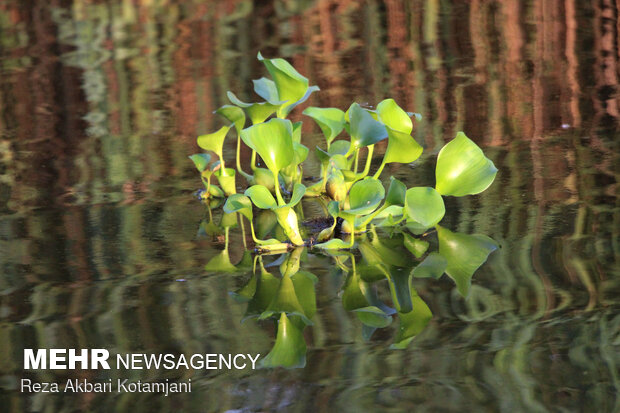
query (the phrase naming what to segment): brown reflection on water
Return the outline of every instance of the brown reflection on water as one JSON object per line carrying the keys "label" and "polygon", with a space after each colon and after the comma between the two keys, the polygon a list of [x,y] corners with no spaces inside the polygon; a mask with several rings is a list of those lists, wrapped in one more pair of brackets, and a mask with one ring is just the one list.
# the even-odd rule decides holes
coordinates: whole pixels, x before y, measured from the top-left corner
{"label": "brown reflection on water", "polygon": [[[227,102],[226,90],[234,90],[243,100],[255,100],[250,80],[266,75],[255,53],[285,57],[322,89],[307,104],[345,108],[353,101],[373,105],[387,97],[424,116],[415,134],[431,154],[461,129],[484,148],[500,170],[496,183],[482,196],[448,200],[447,226],[462,232],[482,232],[501,242],[502,248],[476,276],[472,299],[465,303],[453,294],[449,282],[415,286],[436,315],[427,332],[407,353],[388,352],[379,342],[361,343],[359,327],[343,312],[335,294],[340,281],[329,272],[330,262],[314,259],[312,271],[321,277],[318,322],[312,330],[308,367],[302,372],[223,375],[213,379],[224,401],[203,390],[204,403],[183,399],[174,402],[215,411],[249,406],[266,409],[300,399],[321,407],[424,407],[435,409],[495,410],[503,401],[518,411],[544,411],[555,404],[571,409],[618,410],[617,356],[620,237],[618,103],[618,2],[544,1],[333,0],[301,1],[3,1],[0,5],[0,282],[2,313],[1,346],[14,356],[1,364],[2,375],[19,375],[21,347],[63,342],[84,347],[113,344],[120,351],[142,348],[191,352],[226,349],[232,344],[251,342],[253,351],[267,351],[273,336],[255,325],[237,323],[243,312],[226,297],[237,280],[203,275],[202,266],[223,246],[216,240],[195,239],[197,227],[205,212],[189,195],[200,184],[187,155],[197,151],[195,137],[220,125],[212,110]],[[433,185],[432,155],[415,168],[390,166],[386,170],[413,185]],[[19,411],[20,397],[5,397]],[[162,400],[150,400],[144,410],[163,404]],[[305,121],[306,132],[319,132],[312,123]],[[240,258],[239,248],[233,248],[233,262]],[[114,411],[114,400],[101,405]]]}

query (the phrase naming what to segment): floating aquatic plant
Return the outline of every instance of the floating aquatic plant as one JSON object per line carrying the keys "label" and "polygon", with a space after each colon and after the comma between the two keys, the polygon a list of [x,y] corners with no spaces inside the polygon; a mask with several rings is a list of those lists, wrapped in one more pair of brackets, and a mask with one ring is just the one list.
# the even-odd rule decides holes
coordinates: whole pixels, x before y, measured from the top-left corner
{"label": "floating aquatic plant", "polygon": [[[214,225],[209,207],[209,220],[201,225],[201,232],[223,236],[225,248],[208,262],[206,270],[233,273],[255,269],[245,285],[231,295],[238,301],[248,303],[244,319],[271,320],[278,325],[275,346],[261,362],[264,367],[299,367],[305,365],[306,345],[302,330],[311,324],[316,308],[315,286],[317,277],[299,268],[305,247],[317,248],[333,258],[337,269],[343,273],[342,305],[361,321],[363,338],[369,339],[377,329],[390,327],[394,318],[399,319],[392,348],[405,348],[424,328],[431,318],[431,311],[413,287],[413,278],[439,278],[444,274],[451,278],[462,295],[467,297],[473,274],[498,245],[486,236],[455,233],[440,225],[446,211],[444,197],[474,195],[483,191],[494,182],[497,170],[479,147],[461,131],[439,151],[435,171],[435,187],[409,187],[392,176],[386,191],[381,177],[388,163],[410,164],[421,156],[423,148],[412,136],[414,125],[421,115],[407,112],[392,99],[384,99],[373,111],[354,102],[348,109],[308,107],[302,113],[319,126],[326,143],[312,150],[320,164],[320,173],[309,186],[302,184],[305,162],[311,152],[302,142],[302,123],[286,119],[293,109],[308,99],[318,89],[283,59],[266,59],[259,53],[258,58],[265,66],[271,78],[263,77],[253,81],[258,102],[244,102],[231,92],[226,93],[231,102],[215,111],[227,123],[218,130],[198,137],[198,146],[209,152],[189,156],[201,175],[205,189],[200,192],[200,198],[209,205],[217,199],[224,205],[220,225]],[[254,266],[247,249],[238,264],[231,264],[228,242],[230,228],[240,226],[245,241],[244,219],[249,222],[251,238],[257,250],[263,253],[282,253],[279,277],[265,270],[262,255],[254,256]],[[317,197],[325,212],[320,227],[309,235],[304,229],[301,202],[304,197]],[[227,166],[223,151],[226,137],[236,134],[236,156],[234,168]],[[379,167],[371,172],[375,144],[387,141]],[[382,302],[374,287],[382,281],[392,300]],[[250,164],[242,165],[241,152],[244,145],[251,150]],[[390,231],[390,239],[382,240],[377,234],[377,227]],[[429,251],[431,245],[438,246],[438,251]],[[357,256],[348,250],[359,249]],[[429,234],[438,239],[429,242]]]}

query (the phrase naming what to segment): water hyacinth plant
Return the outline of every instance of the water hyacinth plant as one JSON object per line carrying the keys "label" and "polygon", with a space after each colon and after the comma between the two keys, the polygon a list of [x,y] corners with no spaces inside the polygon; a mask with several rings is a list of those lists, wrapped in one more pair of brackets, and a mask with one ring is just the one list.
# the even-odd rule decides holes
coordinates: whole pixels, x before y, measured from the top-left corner
{"label": "water hyacinth plant", "polygon": [[[293,123],[286,118],[292,110],[320,88],[313,86],[284,59],[266,59],[259,52],[258,59],[264,63],[272,79],[264,77],[254,81],[254,91],[263,101],[248,103],[227,92],[231,105],[224,105],[215,112],[229,123],[215,132],[198,136],[198,145],[211,153],[197,154],[190,157],[200,172],[205,188],[200,197],[205,198],[229,196],[225,207],[227,212],[241,212],[250,221],[254,241],[260,250],[269,250],[313,244],[321,249],[347,249],[355,246],[355,234],[364,232],[373,220],[381,220],[381,226],[405,226],[414,236],[436,226],[445,215],[444,196],[463,196],[481,193],[493,182],[498,170],[477,145],[461,131],[439,151],[435,173],[435,187],[416,187],[407,189],[403,183],[392,178],[387,193],[380,179],[386,165],[392,163],[411,163],[421,156],[423,149],[412,136],[414,119],[420,119],[420,115],[406,112],[392,99],[384,99],[373,111],[354,103],[345,111],[335,108],[308,107],[302,112],[319,126],[325,138],[325,147],[316,147],[314,152],[320,162],[321,170],[317,181],[306,188],[302,183],[303,164],[310,152],[301,140],[301,122]],[[303,238],[296,209],[303,197],[320,197],[330,202],[326,209],[333,220],[315,239]],[[254,233],[252,223],[256,210],[265,209],[273,211],[286,240],[259,240]],[[224,141],[231,131],[236,131],[237,145],[235,168],[227,167],[223,155]],[[371,164],[375,144],[387,139],[387,146],[379,167],[371,174]],[[243,170],[240,153],[242,143],[252,150],[250,166]],[[334,237],[337,222],[342,222],[340,233],[351,234],[347,242]],[[237,176],[242,176],[246,183],[244,195],[237,195]],[[256,165],[259,159],[266,168]],[[252,124],[246,127],[247,117]],[[211,154],[218,158],[213,163]],[[214,175],[217,185],[211,181]]]}
{"label": "water hyacinth plant", "polygon": [[[392,99],[384,99],[373,110],[354,103],[348,109],[308,107],[302,113],[318,125],[326,142],[312,151],[320,163],[320,173],[309,186],[303,184],[303,165],[311,151],[302,142],[302,123],[288,120],[290,112],[319,88],[312,85],[284,59],[266,59],[259,53],[258,57],[271,75],[254,81],[254,91],[263,100],[247,103],[231,92],[226,93],[231,102],[215,111],[227,123],[218,130],[198,137],[198,145],[208,152],[190,156],[200,174],[205,187],[200,196],[209,207],[209,219],[200,226],[203,234],[216,234],[224,240],[224,248],[205,265],[207,271],[234,273],[253,271],[247,283],[231,295],[238,301],[248,304],[244,319],[272,320],[277,326],[275,345],[261,363],[265,367],[303,367],[307,349],[302,330],[311,325],[316,309],[315,285],[318,277],[299,268],[309,246],[331,257],[344,280],[341,293],[343,307],[361,321],[363,338],[369,339],[377,329],[389,327],[395,317],[399,323],[391,348],[405,348],[424,328],[433,315],[413,286],[413,278],[438,278],[445,274],[453,280],[459,293],[465,297],[469,295],[472,275],[499,245],[485,235],[456,233],[440,225],[446,211],[443,197],[479,194],[491,185],[498,170],[476,144],[461,131],[441,149],[437,158],[434,187],[408,187],[392,176],[386,189],[381,178],[386,165],[393,163],[410,164],[421,156],[423,149],[413,137],[414,121],[421,115],[407,112]],[[246,244],[244,219],[249,222],[250,234],[258,253],[253,260],[246,247],[242,259],[233,265],[229,255],[229,230],[239,226]],[[302,198],[317,198],[325,211],[325,217],[316,217],[322,224],[308,235],[304,230]],[[223,152],[225,139],[233,132],[236,137],[236,163],[226,163]],[[279,254],[279,277],[268,272],[263,264],[264,254]],[[387,142],[379,167],[371,172],[375,144]],[[214,225],[210,207],[223,203],[221,223]],[[251,150],[250,165],[241,165],[242,144]],[[376,288],[388,288],[391,301],[381,300]],[[382,240],[377,233],[378,228],[390,231],[390,237]],[[351,248],[358,248],[359,254],[351,253]]]}

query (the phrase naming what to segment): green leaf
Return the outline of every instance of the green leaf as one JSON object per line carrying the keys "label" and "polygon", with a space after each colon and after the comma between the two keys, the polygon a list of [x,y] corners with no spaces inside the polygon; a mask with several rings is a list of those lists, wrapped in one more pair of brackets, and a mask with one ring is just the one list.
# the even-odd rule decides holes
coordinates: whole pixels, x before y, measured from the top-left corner
{"label": "green leaf", "polygon": [[465,297],[467,296],[471,285],[471,280],[475,272],[487,259],[490,253],[496,250],[498,246],[496,242],[487,236],[477,234],[471,235],[460,233],[455,233],[441,226],[437,226],[437,231],[439,243],[439,253],[447,260],[447,264],[445,272],[455,281],[458,291]]}
{"label": "green leaf", "polygon": [[215,272],[220,273],[233,273],[237,272],[237,268],[231,263],[229,255],[227,250],[223,250],[209,260],[209,262],[204,266],[205,271]]}
{"label": "green leaf", "polygon": [[224,126],[215,132],[210,134],[206,134],[198,136],[197,141],[198,145],[203,149],[212,151],[219,155],[222,153],[223,145],[224,140],[231,126]]}
{"label": "green leaf", "polygon": [[292,279],[288,276],[284,276],[280,281],[280,284],[276,293],[273,299],[265,311],[260,315],[259,319],[266,319],[277,313],[287,313],[289,316],[294,315],[300,316],[305,324],[310,325],[312,324],[308,316],[304,313],[304,309],[299,301]]}
{"label": "green leaf", "polygon": [[411,285],[410,281],[411,275],[409,272],[396,271],[392,270],[388,279],[392,300],[398,312],[408,312],[412,310],[411,291]]}
{"label": "green leaf", "polygon": [[407,191],[406,185],[394,177],[390,177],[390,184],[386,198],[385,204],[389,206],[399,205],[402,206],[405,204],[406,189]]}
{"label": "green leaf", "polygon": [[350,248],[350,247],[349,243],[347,243],[337,238],[335,238],[323,243],[316,244],[315,247],[323,249],[346,249]]}
{"label": "green leaf", "polygon": [[349,141],[345,140],[343,140],[333,141],[328,151],[329,155],[332,156],[337,155],[335,154],[345,155],[347,154],[350,148],[351,143]]}
{"label": "green leaf", "polygon": [[396,338],[390,348],[395,349],[405,349],[415,337],[426,328],[432,317],[432,313],[427,305],[419,296],[416,291],[412,288],[412,294],[411,298],[413,311],[398,314],[399,320],[399,326]]}
{"label": "green leaf", "polygon": [[357,316],[360,321],[365,325],[377,328],[382,328],[388,326],[392,321],[392,317],[381,310],[377,307],[373,306],[364,307],[352,310]]}
{"label": "green leaf", "polygon": [[315,91],[320,89],[316,86],[309,87],[308,79],[300,74],[292,65],[282,58],[268,59],[264,58],[259,51],[258,56],[258,60],[262,61],[271,75],[273,80],[279,101],[283,101],[287,102],[278,109],[278,117],[284,117],[297,105],[303,102]]}
{"label": "green leaf", "polygon": [[240,107],[229,105],[224,105],[214,112],[222,116],[234,125],[238,135],[244,127],[246,118],[244,111]]}
{"label": "green leaf", "polygon": [[299,121],[294,123],[293,124],[293,142],[296,143],[301,143],[301,134],[303,121]]}
{"label": "green leaf", "polygon": [[226,194],[226,195],[230,195],[236,193],[236,170],[232,168],[221,168],[215,171],[215,175],[219,183]]}
{"label": "green leaf", "polygon": [[437,252],[431,252],[420,264],[413,269],[412,273],[413,277],[420,278],[433,278],[438,279],[442,276],[446,269],[447,265],[447,260],[442,255]]}
{"label": "green leaf", "polygon": [[253,81],[254,85],[254,91],[269,103],[273,105],[278,107],[286,101],[284,100],[280,100],[276,86],[275,82],[267,78],[263,77]]}
{"label": "green leaf", "polygon": [[249,221],[253,221],[252,208],[252,204],[250,200],[247,196],[240,194],[233,194],[228,197],[223,207],[224,212],[229,213],[238,212],[245,216]]}
{"label": "green leaf", "polygon": [[379,180],[370,178],[356,182],[351,188],[349,192],[349,208],[345,212],[355,215],[364,215],[374,211],[385,195],[385,189]]}
{"label": "green leaf", "polygon": [[373,119],[372,115],[365,110],[357,103],[353,103],[349,110],[350,124],[351,145],[356,148],[358,148],[374,144],[387,137],[387,130],[383,124]]}
{"label": "green leaf", "polygon": [[290,121],[279,119],[272,119],[267,122],[255,125],[245,129],[241,133],[241,137],[245,143],[259,154],[267,167],[275,175],[283,168],[290,164],[294,157],[294,151],[292,139],[292,125]]}
{"label": "green leaf", "polygon": [[263,209],[273,209],[277,207],[277,203],[273,196],[268,189],[261,185],[255,185],[245,190],[244,195],[249,196],[252,201],[258,208]]}
{"label": "green leaf", "polygon": [[377,111],[380,121],[384,123],[388,127],[403,134],[410,135],[413,129],[413,124],[411,118],[403,109],[399,107],[393,99],[385,99],[377,105]]}
{"label": "green leaf", "polygon": [[445,213],[445,208],[443,200],[440,194],[432,188],[428,187],[415,187],[407,190],[405,200],[405,213],[407,214],[408,220],[411,219],[423,226],[427,228],[435,226],[443,217]]}
{"label": "green leaf", "polygon": [[329,163],[331,168],[333,168],[341,170],[346,170],[348,167],[348,161],[347,159],[344,155],[336,154],[329,158]]}
{"label": "green leaf", "polygon": [[280,283],[279,279],[274,277],[270,272],[261,272],[257,277],[257,284],[255,292],[248,304],[243,320],[244,321],[251,317],[255,317],[263,313],[273,299],[278,289]]}
{"label": "green leaf", "polygon": [[199,154],[195,154],[188,157],[193,161],[195,167],[199,170],[197,171],[202,172],[206,170],[209,162],[210,162],[211,157],[209,154],[205,153],[201,153]]}
{"label": "green leaf", "polygon": [[330,157],[329,153],[325,151],[318,146],[316,146],[315,151],[317,158],[322,165],[326,165],[329,161]]}
{"label": "green leaf", "polygon": [[299,271],[291,277],[292,279],[296,294],[305,314],[308,319],[312,319],[316,312],[316,300],[315,285],[318,281],[318,278],[313,274],[309,272],[301,270]]}
{"label": "green leaf", "polygon": [[275,367],[294,368],[303,368],[306,363],[306,355],[307,347],[302,332],[288,318],[285,313],[282,313],[279,320],[276,341],[271,351],[259,362],[261,367],[271,368]]}
{"label": "green leaf", "polygon": [[414,139],[411,135],[394,130],[388,127],[387,129],[388,139],[388,146],[384,158],[384,163],[409,163],[414,161],[419,158],[423,151],[423,148]]}
{"label": "green leaf", "polygon": [[338,134],[343,130],[345,122],[344,117],[344,113],[342,110],[335,108],[328,108],[308,107],[303,112],[303,114],[312,118],[318,124],[324,135],[327,142],[328,147]]}
{"label": "green leaf", "polygon": [[273,105],[268,102],[252,103],[248,103],[244,102],[237,98],[238,97],[229,91],[227,95],[229,99],[233,104],[245,109],[245,110],[252,122],[252,124],[256,124],[261,123],[270,116],[276,111],[279,105]]}
{"label": "green leaf", "polygon": [[429,243],[414,237],[406,233],[403,233],[404,237],[404,245],[416,258],[420,258],[427,250],[429,246]]}
{"label": "green leaf", "polygon": [[294,186],[292,195],[290,200],[286,205],[286,206],[291,207],[293,207],[299,203],[303,197],[306,191],[306,187],[302,184],[297,182]]}
{"label": "green leaf", "polygon": [[274,177],[272,172],[265,168],[260,168],[258,167],[253,170],[253,175],[251,181],[251,185],[261,185],[267,188],[271,192],[275,192],[275,182]]}
{"label": "green leaf", "polygon": [[308,156],[309,150],[306,146],[300,143],[295,142],[293,143],[294,149],[294,157],[292,162],[291,165],[298,165],[302,163],[306,160]]}
{"label": "green leaf", "polygon": [[456,138],[444,146],[439,153],[436,168],[436,189],[441,195],[461,196],[477,194],[489,187],[494,180],[497,173],[497,170],[492,161],[485,157],[482,150],[462,132],[458,132]]}

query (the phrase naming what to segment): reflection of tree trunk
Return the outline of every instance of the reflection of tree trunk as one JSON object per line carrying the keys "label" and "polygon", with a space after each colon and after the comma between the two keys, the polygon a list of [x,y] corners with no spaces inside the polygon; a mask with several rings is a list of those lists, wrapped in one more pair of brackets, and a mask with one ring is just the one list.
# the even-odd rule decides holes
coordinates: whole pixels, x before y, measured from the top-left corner
{"label": "reflection of tree trunk", "polygon": [[611,0],[601,0],[600,2],[596,2],[594,8],[595,13],[594,24],[596,59],[595,73],[597,92],[598,96],[595,99],[595,106],[597,110],[597,119],[606,116],[616,119],[618,118],[618,102],[617,100],[618,70],[616,58],[616,26],[612,23],[617,20],[617,11],[614,4]]}
{"label": "reflection of tree trunk", "polygon": [[569,105],[571,117],[570,126],[577,128],[581,126],[581,115],[579,107],[579,96],[581,92],[579,83],[578,74],[579,67],[576,49],[577,43],[577,24],[575,16],[575,12],[576,0],[565,0],[566,44],[565,52],[567,63],[566,80],[570,89],[569,100]]}

